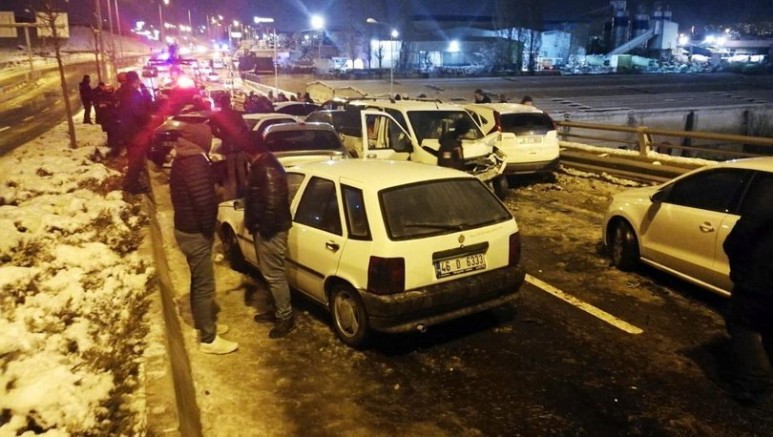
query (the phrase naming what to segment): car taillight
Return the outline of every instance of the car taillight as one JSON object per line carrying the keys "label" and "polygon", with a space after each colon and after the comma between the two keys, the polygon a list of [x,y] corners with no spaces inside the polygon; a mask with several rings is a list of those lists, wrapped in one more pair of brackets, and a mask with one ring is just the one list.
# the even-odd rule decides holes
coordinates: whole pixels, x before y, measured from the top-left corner
{"label": "car taillight", "polygon": [[369,292],[380,295],[385,295],[401,293],[405,291],[405,262],[404,258],[382,258],[371,255],[368,268],[368,282],[367,287]]}
{"label": "car taillight", "polygon": [[509,240],[509,266],[516,266],[519,264],[521,257],[521,243],[520,234],[521,233],[517,232],[510,235]]}

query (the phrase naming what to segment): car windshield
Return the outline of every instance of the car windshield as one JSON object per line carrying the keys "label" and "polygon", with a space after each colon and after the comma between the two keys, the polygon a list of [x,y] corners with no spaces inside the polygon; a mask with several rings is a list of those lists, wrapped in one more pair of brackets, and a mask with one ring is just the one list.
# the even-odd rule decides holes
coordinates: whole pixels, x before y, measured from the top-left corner
{"label": "car windshield", "polygon": [[276,131],[267,133],[264,142],[264,144],[269,151],[276,152],[311,150],[341,150],[342,146],[338,137],[333,131],[323,130],[289,130],[287,131]]}
{"label": "car windshield", "polygon": [[502,131],[516,134],[541,133],[545,133],[555,129],[552,121],[547,115],[540,113],[518,113],[516,114],[502,114],[500,120]]}
{"label": "car windshield", "polygon": [[[424,139],[439,139],[441,135],[452,127],[456,121],[462,118],[467,118],[471,126],[477,126],[468,113],[462,110],[441,111],[435,110],[433,111],[408,111],[408,117],[420,145]],[[482,133],[477,127],[473,127],[464,137],[466,139],[479,139],[483,137]]]}
{"label": "car windshield", "polygon": [[384,190],[379,194],[387,231],[391,239],[396,240],[412,239],[457,232],[495,224],[513,219],[511,215],[490,190],[478,180],[465,178],[423,182]]}

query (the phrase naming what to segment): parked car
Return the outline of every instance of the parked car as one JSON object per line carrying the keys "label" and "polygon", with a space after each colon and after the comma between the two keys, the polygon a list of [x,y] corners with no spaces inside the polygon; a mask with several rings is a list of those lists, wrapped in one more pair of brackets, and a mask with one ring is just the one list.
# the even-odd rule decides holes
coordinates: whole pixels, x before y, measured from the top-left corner
{"label": "parked car", "polygon": [[251,131],[254,132],[256,136],[262,137],[267,127],[275,124],[288,123],[295,123],[301,121],[299,118],[291,115],[279,113],[243,113],[243,118]]}
{"label": "parked car", "polygon": [[732,289],[728,260],[723,249],[723,243],[737,221],[742,215],[763,209],[773,209],[773,156],[725,162],[696,170],[658,186],[634,189],[615,195],[603,221],[603,242],[608,248],[613,264],[622,270],[632,270],[640,261],[721,295],[729,295]]}
{"label": "parked car", "polygon": [[[474,176],[451,169],[402,161],[350,159],[315,163],[287,168],[293,223],[289,233],[286,272],[291,287],[330,310],[334,331],[344,343],[356,347],[364,345],[370,331],[398,333],[424,329],[442,322],[503,305],[515,297],[524,279],[524,272],[520,265],[520,233],[515,219],[490,190]],[[218,215],[218,231],[232,267],[240,269],[247,265],[258,268],[252,235],[244,228],[242,199],[221,203]],[[270,127],[267,135],[285,124]]]}
{"label": "parked car", "polygon": [[284,167],[289,167],[295,165],[316,161],[346,159],[350,157],[336,132],[328,123],[313,123],[297,122],[289,123],[275,124],[267,127],[262,138],[262,142],[266,149],[273,153]]}
{"label": "parked car", "polygon": [[559,145],[556,125],[549,115],[533,106],[507,103],[491,103],[487,104],[469,104],[464,106],[488,138],[494,138],[496,146],[506,154],[506,167],[503,174],[510,176],[520,174],[529,174],[550,172],[556,170],[559,164]]}
{"label": "parked car", "polygon": [[313,103],[294,101],[287,101],[285,102],[280,102],[274,103],[274,108],[275,112],[297,116],[302,118],[317,110],[319,106]]}
{"label": "parked car", "polygon": [[[174,154],[174,145],[179,137],[179,133],[184,130],[190,125],[201,124],[209,124],[213,113],[212,111],[195,111],[174,115],[165,120],[162,124],[155,129],[147,155],[148,159],[159,166],[166,166],[170,165]],[[213,149],[218,148],[221,142],[218,138],[213,138]]]}

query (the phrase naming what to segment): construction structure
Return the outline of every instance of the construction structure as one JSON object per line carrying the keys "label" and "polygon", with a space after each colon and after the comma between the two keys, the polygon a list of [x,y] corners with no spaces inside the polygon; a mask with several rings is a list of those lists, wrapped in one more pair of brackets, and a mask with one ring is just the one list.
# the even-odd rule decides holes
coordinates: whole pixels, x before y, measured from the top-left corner
{"label": "construction structure", "polygon": [[610,56],[628,53],[637,48],[654,58],[670,57],[677,50],[678,38],[678,23],[672,21],[672,14],[670,8],[657,1],[651,17],[647,12],[644,6],[640,4],[632,20],[631,13],[627,10],[627,1],[623,0],[610,0],[611,18],[604,24],[604,40],[609,50],[606,55]]}

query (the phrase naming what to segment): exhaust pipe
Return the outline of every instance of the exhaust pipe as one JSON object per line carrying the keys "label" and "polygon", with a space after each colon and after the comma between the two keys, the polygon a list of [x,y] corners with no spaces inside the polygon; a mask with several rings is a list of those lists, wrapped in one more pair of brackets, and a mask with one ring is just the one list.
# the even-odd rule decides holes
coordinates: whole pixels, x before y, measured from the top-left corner
{"label": "exhaust pipe", "polygon": [[427,332],[427,328],[426,325],[422,324],[420,324],[416,326],[416,329],[418,332],[423,334]]}

